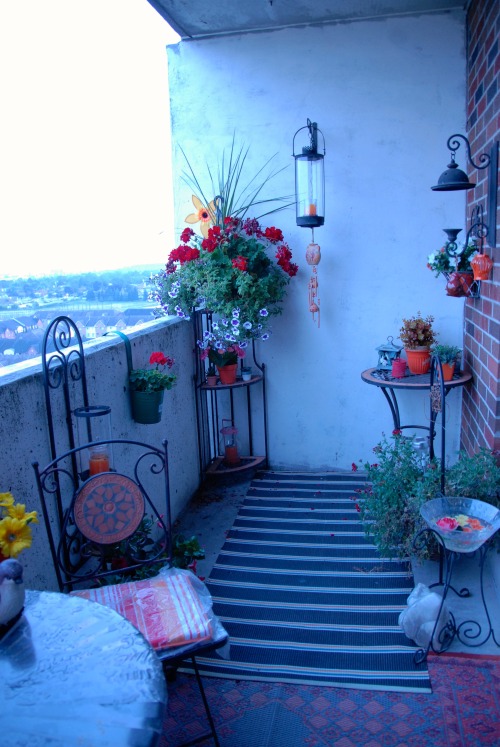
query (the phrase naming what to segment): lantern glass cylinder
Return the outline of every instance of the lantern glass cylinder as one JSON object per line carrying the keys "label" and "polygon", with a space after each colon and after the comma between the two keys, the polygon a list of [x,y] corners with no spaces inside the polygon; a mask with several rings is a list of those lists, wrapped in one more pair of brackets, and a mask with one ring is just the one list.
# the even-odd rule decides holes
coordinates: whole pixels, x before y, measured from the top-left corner
{"label": "lantern glass cylinder", "polygon": [[[111,408],[107,406],[89,406],[75,409],[73,413],[76,423],[77,446],[82,446],[93,441],[108,441],[111,437]],[[86,476],[109,470],[112,464],[112,448],[110,443],[102,446],[89,449],[83,449],[78,452],[79,468],[80,475],[86,478]]]}
{"label": "lantern glass cylinder", "polygon": [[296,222],[298,226],[315,228],[324,224],[325,205],[324,184],[324,155],[316,153],[308,153],[295,156],[296,209]]}

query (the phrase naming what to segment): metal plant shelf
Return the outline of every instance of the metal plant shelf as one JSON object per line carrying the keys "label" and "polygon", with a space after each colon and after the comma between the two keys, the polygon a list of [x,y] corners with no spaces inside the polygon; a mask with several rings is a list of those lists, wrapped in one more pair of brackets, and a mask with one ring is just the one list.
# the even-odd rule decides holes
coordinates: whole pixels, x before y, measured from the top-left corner
{"label": "metal plant shelf", "polygon": [[[234,384],[222,384],[219,380],[216,385],[207,385],[205,363],[196,355],[196,370],[194,381],[196,396],[196,405],[200,474],[201,481],[208,477],[221,478],[232,475],[244,479],[253,470],[261,467],[266,468],[268,461],[268,441],[265,364],[257,361],[254,342],[248,347],[246,361],[250,360],[255,370],[248,381],[244,381],[240,374]],[[239,462],[229,465],[224,462],[225,457],[221,452],[220,433],[224,421],[230,421],[245,440],[244,454],[239,454]],[[212,315],[207,312],[194,312],[193,317],[195,348],[197,340],[203,339],[204,332],[212,328]],[[254,407],[258,404],[258,414],[256,417]]]}

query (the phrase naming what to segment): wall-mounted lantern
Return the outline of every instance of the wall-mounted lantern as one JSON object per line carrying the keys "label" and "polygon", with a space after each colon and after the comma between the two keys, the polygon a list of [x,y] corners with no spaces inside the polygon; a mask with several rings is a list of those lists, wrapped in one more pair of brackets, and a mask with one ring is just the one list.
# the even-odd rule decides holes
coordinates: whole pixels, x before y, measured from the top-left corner
{"label": "wall-mounted lantern", "polygon": [[[317,313],[318,328],[320,323],[320,300],[318,294],[317,266],[321,258],[320,247],[314,243],[314,228],[324,225],[325,205],[325,181],[324,168],[325,142],[323,134],[318,128],[316,123],[307,119],[307,125],[297,130],[293,138],[293,156],[295,160],[295,182],[296,222],[298,226],[312,229],[312,240],[306,251],[306,261],[312,268],[312,275],[308,284],[309,302],[309,310],[312,314],[314,322]],[[309,137],[309,143],[301,148],[301,152],[295,153],[295,140],[298,134],[307,129]],[[318,151],[318,131],[323,141],[322,153]]]}
{"label": "wall-mounted lantern", "polygon": [[[493,265],[492,260],[484,253],[484,243],[486,239],[493,249],[496,245],[496,233],[499,141],[494,141],[489,154],[484,153],[479,156],[479,164],[472,159],[470,144],[466,137],[460,134],[454,134],[447,140],[447,146],[451,153],[451,160],[446,170],[441,174],[436,185],[430,188],[434,191],[453,191],[473,189],[477,184],[471,181],[463,170],[459,168],[455,160],[455,155],[460,146],[459,138],[465,142],[469,163],[477,170],[488,169],[487,198],[487,213],[485,221],[482,205],[476,205],[471,214],[470,225],[464,244],[464,249],[471,242],[478,244],[479,260],[472,264],[474,271],[474,286],[466,295],[478,297],[480,293],[480,279],[486,279]],[[445,249],[449,256],[456,259],[460,252],[457,247],[456,236],[461,229],[444,229],[448,235],[448,239]],[[454,236],[449,235],[450,231],[454,232]]]}

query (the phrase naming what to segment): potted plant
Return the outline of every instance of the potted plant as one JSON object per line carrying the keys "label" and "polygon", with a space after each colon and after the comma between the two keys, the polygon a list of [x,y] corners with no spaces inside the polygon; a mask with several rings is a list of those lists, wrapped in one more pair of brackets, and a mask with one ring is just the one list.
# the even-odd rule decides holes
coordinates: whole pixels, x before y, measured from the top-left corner
{"label": "potted plant", "polygon": [[210,362],[207,371],[206,377],[207,385],[212,386],[216,386],[217,382],[217,374],[216,369],[214,364]]}
{"label": "potted plant", "polygon": [[245,348],[231,341],[226,340],[221,336],[218,323],[214,322],[212,326],[213,331],[205,334],[203,342],[198,341],[198,344],[201,349],[200,354],[200,360],[209,360],[209,365],[217,368],[221,383],[226,385],[235,383],[237,375],[238,360],[244,357],[246,353]]}
{"label": "potted plant", "polygon": [[461,355],[462,350],[456,346],[438,344],[433,348],[432,353],[438,357],[441,363],[443,372],[443,379],[446,381],[450,381],[453,377],[458,357]]}
{"label": "potted plant", "polygon": [[[414,547],[415,536],[427,526],[420,515],[420,507],[427,501],[440,495],[441,470],[438,460],[428,461],[422,459],[412,440],[396,432],[389,441],[385,436],[374,449],[377,462],[364,464],[368,487],[357,491],[356,506],[365,524],[365,533],[375,542],[382,556],[404,559],[411,556],[422,561],[434,552],[431,541]],[[445,494],[451,496],[474,497],[496,506],[500,506],[500,469],[492,452],[482,449],[472,456],[461,451],[458,461],[445,471]]]}
{"label": "potted plant", "polygon": [[441,273],[447,280],[446,289],[447,295],[457,297],[469,295],[472,284],[474,280],[473,269],[471,261],[477,253],[477,248],[473,242],[469,241],[466,246],[464,241],[460,246],[454,241],[449,241],[447,245],[443,246],[438,252],[433,253],[428,256],[427,267],[434,272],[437,278]]}
{"label": "potted plant", "polygon": [[403,320],[403,324],[400,330],[399,336],[404,346],[407,358],[408,366],[411,373],[416,374],[428,373],[430,366],[430,348],[436,340],[437,336],[432,327],[434,317],[428,316],[424,318],[419,310],[417,315]]}
{"label": "potted plant", "polygon": [[175,363],[174,359],[157,351],[151,354],[149,361],[154,367],[147,369],[132,369],[129,374],[129,389],[131,397],[132,413],[134,421],[143,424],[151,424],[160,422],[162,411],[164,395],[164,391],[172,388],[176,381],[177,376],[169,371]]}
{"label": "potted plant", "polygon": [[269,323],[273,316],[281,314],[288,284],[298,269],[281,230],[275,226],[263,227],[256,218],[245,217],[248,210],[269,201],[261,199],[261,191],[266,183],[259,185],[252,179],[251,191],[238,195],[238,185],[244,163],[245,153],[236,154],[231,150],[229,161],[223,158],[217,186],[212,183],[213,194],[220,197],[207,200],[195,176],[189,181],[199,194],[192,199],[197,212],[187,215],[186,220],[190,225],[200,221],[201,235],[195,234],[191,227],[185,228],[180,237],[180,244],[170,254],[164,271],[151,278],[154,288],[152,295],[165,313],[189,320],[195,310],[210,312],[215,320],[210,333],[211,337],[198,340],[200,351],[211,351],[209,359],[219,367],[229,364],[228,355],[243,349],[253,340],[268,340],[270,334]]}
{"label": "potted plant", "polygon": [[247,382],[251,380],[252,376],[252,370],[251,366],[243,366],[242,369],[242,380]]}

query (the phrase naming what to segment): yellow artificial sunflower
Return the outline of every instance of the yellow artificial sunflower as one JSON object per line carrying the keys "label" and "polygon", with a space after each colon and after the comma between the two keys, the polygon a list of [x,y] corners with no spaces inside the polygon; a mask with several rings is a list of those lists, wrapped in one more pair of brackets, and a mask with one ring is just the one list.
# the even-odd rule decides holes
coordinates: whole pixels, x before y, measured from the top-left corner
{"label": "yellow artificial sunflower", "polygon": [[200,223],[200,229],[204,238],[208,238],[208,232],[210,228],[215,222],[215,205],[214,200],[210,201],[206,207],[199,198],[192,194],[192,201],[195,208],[196,212],[190,214],[186,217],[185,222],[191,224]]}
{"label": "yellow artificial sunflower", "polygon": [[16,558],[23,550],[29,548],[32,543],[32,538],[31,531],[26,521],[15,518],[7,517],[0,521],[0,551],[6,557]]}
{"label": "yellow artificial sunflower", "polygon": [[16,518],[27,523],[33,522],[38,523],[37,513],[36,511],[26,512],[26,505],[18,503],[7,507],[7,515],[12,518]]}
{"label": "yellow artificial sunflower", "polygon": [[14,503],[14,498],[10,492],[5,492],[7,493],[0,493],[0,507],[4,507],[7,508],[13,505]]}

